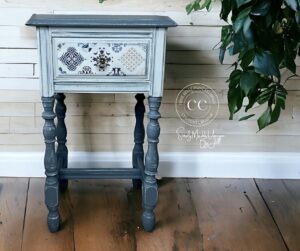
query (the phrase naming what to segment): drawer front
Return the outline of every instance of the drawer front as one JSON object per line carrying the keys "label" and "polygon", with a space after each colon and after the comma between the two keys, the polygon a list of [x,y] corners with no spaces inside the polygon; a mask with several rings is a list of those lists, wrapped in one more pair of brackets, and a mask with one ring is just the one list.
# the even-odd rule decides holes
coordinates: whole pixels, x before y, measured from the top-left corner
{"label": "drawer front", "polygon": [[147,38],[143,39],[139,38],[86,38],[53,38],[54,79],[65,78],[87,78],[85,79],[99,78],[107,80],[111,79],[115,81],[118,79],[136,79],[149,80],[151,48],[151,39]]}

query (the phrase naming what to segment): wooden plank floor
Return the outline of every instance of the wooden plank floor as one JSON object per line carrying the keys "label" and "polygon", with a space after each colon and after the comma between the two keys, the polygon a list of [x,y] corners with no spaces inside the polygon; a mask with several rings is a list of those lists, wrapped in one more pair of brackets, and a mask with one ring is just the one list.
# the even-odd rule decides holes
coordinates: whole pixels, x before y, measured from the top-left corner
{"label": "wooden plank floor", "polygon": [[127,181],[72,181],[67,192],[61,195],[60,209],[62,221],[62,230],[55,234],[48,233],[46,222],[47,211],[44,205],[43,191],[44,179],[10,178],[0,178],[0,251],[59,251],[103,251],[109,250],[175,251],[179,250],[220,251],[255,251],[300,250],[300,223],[298,219],[300,214],[300,180],[264,180],[242,179],[164,179],[159,181],[159,203],[156,209],[157,221],[157,229],[151,233],[144,232],[141,227],[140,217],[142,212],[140,191],[131,190],[131,183]]}

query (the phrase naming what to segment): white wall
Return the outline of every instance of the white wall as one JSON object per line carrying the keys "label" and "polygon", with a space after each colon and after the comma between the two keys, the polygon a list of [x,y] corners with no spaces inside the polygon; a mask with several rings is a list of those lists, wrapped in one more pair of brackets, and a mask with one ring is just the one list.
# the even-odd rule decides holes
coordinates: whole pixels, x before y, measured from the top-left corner
{"label": "white wall", "polygon": [[[171,159],[161,164],[161,174],[169,176],[187,176],[266,177],[284,177],[285,169],[291,179],[299,176],[299,171],[296,164],[299,158],[300,140],[299,120],[300,110],[300,91],[299,79],[288,80],[287,86],[289,93],[286,109],[283,113],[279,122],[257,134],[256,116],[245,122],[229,121],[227,107],[227,86],[226,79],[230,71],[229,67],[233,59],[226,56],[225,65],[218,64],[218,50],[211,50],[219,42],[221,21],[218,16],[219,8],[218,4],[210,13],[203,11],[187,16],[184,11],[184,7],[189,1],[177,0],[161,1],[157,0],[145,1],[141,5],[139,0],[109,0],[104,4],[100,5],[97,0],[54,0],[50,1],[34,0],[0,0],[0,152],[4,161],[0,168],[0,175],[17,175],[17,170],[25,176],[29,161],[25,156],[31,156],[34,163],[40,163],[31,166],[29,175],[38,175],[42,173],[41,154],[44,148],[41,132],[43,122],[40,117],[42,110],[38,89],[39,86],[35,29],[23,26],[32,13],[95,13],[116,14],[120,13],[133,14],[153,14],[168,15],[180,25],[169,30],[168,35],[165,92],[164,100],[161,109],[162,117],[161,122],[162,132],[159,148],[163,155]],[[73,94],[67,96],[68,107],[67,122],[69,131],[68,145],[71,152],[105,152],[109,157],[112,152],[122,152],[126,157],[132,146],[132,130],[134,123],[133,109],[134,105],[133,95],[118,94],[108,95]],[[184,125],[177,116],[174,104],[176,96],[182,88],[191,83],[204,83],[216,90],[220,103],[220,110],[214,122],[203,129],[223,136],[221,144],[212,149],[201,149],[199,143],[194,141],[186,142],[178,140],[176,129]],[[192,158],[193,162],[188,164],[185,158]],[[269,167],[274,164],[274,171]],[[247,156],[247,164],[243,156]],[[230,158],[234,167],[230,166]],[[6,169],[10,162],[10,170]],[[258,112],[263,110],[259,107]]]}

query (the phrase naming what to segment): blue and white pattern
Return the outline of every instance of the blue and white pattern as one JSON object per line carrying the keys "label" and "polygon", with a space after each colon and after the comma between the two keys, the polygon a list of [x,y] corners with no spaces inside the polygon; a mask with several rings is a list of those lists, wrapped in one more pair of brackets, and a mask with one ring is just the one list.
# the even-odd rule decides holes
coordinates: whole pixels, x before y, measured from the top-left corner
{"label": "blue and white pattern", "polygon": [[65,53],[64,52],[60,58],[59,58],[62,63],[68,67],[66,68],[70,71],[75,71],[78,65],[79,66],[84,60],[84,59],[81,54],[77,52],[77,50],[73,47],[68,47],[67,51]]}
{"label": "blue and white pattern", "polygon": [[126,74],[119,68],[114,68],[106,75],[109,76],[126,76]]}
{"label": "blue and white pattern", "polygon": [[57,46],[57,50],[59,51],[65,43],[59,43]]}
{"label": "blue and white pattern", "polygon": [[83,66],[82,70],[78,72],[80,73],[78,74],[89,74],[87,75],[93,74],[92,71],[91,67],[89,66]]}
{"label": "blue and white pattern", "polygon": [[92,54],[94,54],[91,58],[91,62],[94,62],[94,66],[96,66],[97,67],[99,71],[105,71],[107,67],[111,66],[110,65],[110,62],[112,62],[112,57],[109,55],[112,53],[107,52],[105,48],[99,48],[99,51],[94,53]]}
{"label": "blue and white pattern", "polygon": [[61,74],[66,74],[67,72],[62,69],[62,67],[59,67],[58,69]]}
{"label": "blue and white pattern", "polygon": [[80,43],[82,42],[78,43],[78,47],[82,49],[84,52],[91,52],[91,51],[95,46],[97,43]]}
{"label": "blue and white pattern", "polygon": [[[141,41],[125,40],[119,41],[115,39],[95,39],[78,38],[70,40],[60,40],[58,39],[55,41],[57,62],[56,74],[61,75],[87,75],[110,76],[145,76],[147,73],[147,65],[148,51],[150,45],[148,41]],[[79,68],[80,65],[84,65],[80,68]]]}
{"label": "blue and white pattern", "polygon": [[112,49],[114,52],[118,53],[122,51],[123,47],[126,47],[126,44],[122,43],[111,43],[113,44],[109,44],[109,45]]}

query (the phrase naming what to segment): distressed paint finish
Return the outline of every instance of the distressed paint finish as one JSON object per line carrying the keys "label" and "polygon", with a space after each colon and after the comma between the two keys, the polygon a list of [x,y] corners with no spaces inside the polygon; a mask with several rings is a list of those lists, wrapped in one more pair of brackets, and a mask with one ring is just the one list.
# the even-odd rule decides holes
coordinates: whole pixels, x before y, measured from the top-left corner
{"label": "distressed paint finish", "polygon": [[53,68],[51,64],[52,60],[52,55],[51,40],[49,32],[49,29],[45,27],[38,28],[37,33],[37,34],[39,53],[40,77],[41,85],[41,93],[43,97],[52,97],[54,94],[53,73]]}
{"label": "distressed paint finish", "polygon": [[145,165],[142,194],[143,192],[143,205],[144,211],[142,216],[142,220],[143,226],[146,231],[152,231],[155,226],[155,215],[153,211],[157,203],[158,199],[158,190],[156,178],[157,170],[159,162],[158,148],[157,147],[159,140],[160,131],[160,127],[158,121],[160,117],[159,109],[161,102],[161,97],[149,97],[148,100],[150,110],[148,114],[149,122],[147,128],[148,148],[145,159]]}
{"label": "distressed paint finish", "polygon": [[[50,37],[53,37],[52,57],[53,63],[52,67],[53,69],[53,87],[55,92],[76,92],[115,93],[130,92],[139,93],[152,91],[151,86],[154,80],[155,76],[161,74],[164,70],[154,71],[154,62],[163,67],[163,62],[159,63],[153,60],[160,55],[154,55],[154,53],[162,53],[165,49],[161,43],[156,43],[156,30],[159,28],[145,28],[141,29],[125,28],[120,29],[98,28],[67,28],[49,27]],[[145,54],[138,52],[144,57],[141,67],[145,73],[141,74],[131,74],[121,65],[125,65],[120,62],[115,65],[117,58],[114,58],[114,63],[110,60],[109,64],[105,69],[105,74],[72,74],[61,66],[60,57],[57,51],[58,44],[69,44],[73,41],[82,43],[84,41],[90,44],[98,44],[109,43],[132,44],[131,48],[135,44],[143,44],[147,52]],[[83,63],[90,67],[93,73],[97,73],[97,66],[86,64],[87,60],[83,60],[84,62],[78,66],[76,71],[80,71]],[[95,56],[90,51],[84,55]],[[106,56],[111,57],[112,53]],[[162,29],[165,33],[167,29]],[[88,56],[83,57],[87,59]],[[121,76],[125,74],[127,76]]]}
{"label": "distressed paint finish", "polygon": [[[167,28],[156,27],[128,28],[109,28],[55,27],[48,27],[42,26],[38,28],[38,36],[40,56],[41,88],[44,97],[49,97],[59,92],[70,93],[129,93],[127,92],[139,93],[143,92],[155,97],[161,97],[163,93],[164,67],[165,62],[166,34]],[[148,48],[147,58],[145,64],[146,74],[138,75],[132,75],[122,76],[122,69],[113,69],[105,75],[89,74],[81,74],[78,72],[85,72],[82,65],[78,66],[77,74],[69,74],[62,68],[60,72],[60,57],[57,56],[57,44],[70,43],[70,41],[81,41],[85,38],[90,41],[102,41],[104,36],[115,41],[115,43],[128,43],[128,39],[142,43],[146,43]]]}
{"label": "distressed paint finish", "polygon": [[51,232],[55,232],[58,231],[60,218],[58,210],[59,202],[59,182],[57,161],[55,149],[56,127],[54,121],[56,116],[53,110],[55,101],[54,97],[42,97],[42,101],[44,109],[42,116],[45,121],[43,129],[43,133],[46,147],[45,152],[44,161],[46,178],[45,187],[45,202],[48,209],[48,217],[47,219],[48,223],[48,227]]}
{"label": "distressed paint finish", "polygon": [[[144,120],[144,116],[145,110],[144,101],[145,97],[144,94],[137,94],[135,97],[137,101],[135,108],[136,126],[135,124],[134,135],[134,143],[135,143],[132,154],[132,160],[133,168],[139,168],[138,162],[138,158],[144,160],[144,153],[143,146],[145,135]],[[133,183],[133,187],[138,190],[141,186],[141,180],[135,180],[134,178]]]}
{"label": "distressed paint finish", "polygon": [[166,29],[161,28],[157,28],[155,34],[155,42],[156,46],[154,48],[154,53],[155,57],[153,59],[153,78],[151,82],[151,87],[150,96],[155,97],[161,97],[163,96],[164,76],[165,66],[164,68],[165,60],[166,36]]}
{"label": "distressed paint finish", "polygon": [[66,179],[141,179],[142,177],[141,171],[140,169],[128,168],[70,168],[66,169],[62,169],[60,172],[60,177]]}
{"label": "distressed paint finish", "polygon": [[[57,123],[56,134],[58,146],[57,147],[56,153],[57,161],[57,165],[59,170],[68,168],[68,149],[66,145],[67,129],[65,123],[66,106],[64,102],[65,98],[65,95],[61,93],[57,93],[55,97],[57,102],[56,103],[55,111],[57,116]],[[68,181],[64,179],[60,179],[59,184],[60,182],[60,188],[61,192],[66,190],[68,185]]]}
{"label": "distressed paint finish", "polygon": [[170,18],[166,16],[148,15],[63,15],[41,14],[33,14],[26,24],[29,26],[36,26],[41,27],[45,26],[64,27],[98,27],[117,28],[124,27],[122,28],[135,27],[141,28],[154,27],[164,27],[164,28],[177,26],[176,22],[175,22]]}
{"label": "distressed paint finish", "polygon": [[[142,218],[143,227],[147,231],[153,231],[155,224],[155,216],[153,211],[157,203],[158,195],[158,190],[155,176],[158,168],[158,152],[157,147],[160,130],[158,122],[160,115],[159,111],[163,89],[166,37],[167,27],[176,26],[175,22],[168,17],[154,16],[117,16],[85,15],[33,15],[26,25],[37,26],[40,64],[42,101],[44,109],[43,117],[45,121],[44,134],[46,147],[45,156],[46,181],[45,188],[45,202],[49,211],[48,218],[48,227],[51,232],[59,231],[60,218],[58,209],[59,205],[59,188],[63,191],[68,187],[68,179],[107,179],[111,178],[126,179],[132,179],[134,189],[142,186],[143,204],[144,211]],[[135,108],[136,123],[134,131],[134,147],[132,153],[132,162],[133,168],[80,168],[74,169],[68,168],[67,129],[65,123],[66,109],[64,93],[108,93],[137,93],[136,98],[137,102]],[[147,128],[148,144],[148,149],[145,160],[143,146],[145,136],[144,119],[145,108],[144,103],[145,96],[141,93],[149,94],[149,103],[150,111],[148,115],[150,120]],[[57,140],[57,151],[55,151],[55,140]],[[54,121],[57,115],[57,129]],[[55,98],[57,103],[53,112]]]}

